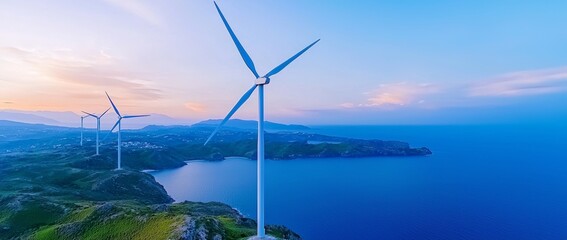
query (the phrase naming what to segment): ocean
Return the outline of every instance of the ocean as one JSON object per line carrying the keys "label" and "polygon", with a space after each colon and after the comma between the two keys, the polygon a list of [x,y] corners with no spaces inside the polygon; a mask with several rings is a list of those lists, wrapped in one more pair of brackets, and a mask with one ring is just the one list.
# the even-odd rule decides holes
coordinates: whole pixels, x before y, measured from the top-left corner
{"label": "ocean", "polygon": [[[313,126],[312,132],[330,135],[356,138],[406,141],[413,147],[426,146],[434,153],[425,157],[387,157],[277,160],[266,160],[266,197],[265,215],[267,224],[285,225],[306,239],[436,239],[476,239],[481,240],[504,239],[554,239],[567,239],[567,127],[563,125],[550,126],[524,125],[479,125],[475,126]],[[236,208],[249,218],[256,218],[256,161],[235,157],[219,162],[194,161],[183,167],[176,169],[151,172],[176,201],[217,201],[226,203]]]}

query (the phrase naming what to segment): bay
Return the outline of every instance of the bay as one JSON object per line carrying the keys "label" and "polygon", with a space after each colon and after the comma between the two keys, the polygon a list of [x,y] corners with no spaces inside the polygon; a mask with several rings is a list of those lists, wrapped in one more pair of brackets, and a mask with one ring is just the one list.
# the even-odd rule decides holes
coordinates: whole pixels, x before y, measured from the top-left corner
{"label": "bay", "polygon": [[[495,126],[314,126],[311,132],[344,137],[406,141],[415,147],[427,146],[433,151],[433,155],[425,157],[396,157],[266,160],[266,224],[286,225],[306,239],[567,239],[567,143],[565,126],[499,125]],[[234,157],[220,162],[193,161],[183,168],[152,172],[157,181],[161,183],[176,201],[217,201],[229,204],[250,218],[256,218],[256,161]]]}

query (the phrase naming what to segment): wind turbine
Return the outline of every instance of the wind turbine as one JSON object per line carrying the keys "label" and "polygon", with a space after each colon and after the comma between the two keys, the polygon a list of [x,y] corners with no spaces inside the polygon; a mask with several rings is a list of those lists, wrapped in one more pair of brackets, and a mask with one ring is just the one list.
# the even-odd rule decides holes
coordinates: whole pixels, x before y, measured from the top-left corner
{"label": "wind turbine", "polygon": [[97,119],[97,124],[96,141],[96,155],[99,155],[99,140],[100,124],[100,120],[110,109],[109,107],[107,110],[103,112],[100,116],[98,116],[94,114],[83,111],[82,112]]}
{"label": "wind turbine", "polygon": [[80,146],[83,146],[83,134],[84,126],[83,121],[84,123],[84,118],[86,118],[90,116],[88,115],[84,116],[80,116],[81,120],[80,122],[81,124],[81,131]]}
{"label": "wind turbine", "polygon": [[309,45],[287,60],[276,67],[263,76],[261,78],[256,70],[252,60],[241,44],[232,30],[217,4],[214,2],[216,8],[223,22],[247,67],[248,67],[256,78],[253,86],[247,91],[245,93],[212,133],[205,143],[205,146],[217,132],[243,104],[247,101],[257,87],[258,89],[259,114],[258,125],[257,162],[257,237],[260,238],[265,238],[264,221],[264,86],[270,83],[270,77],[278,73],[282,70],[289,64],[314,45],[321,39],[319,39]]}
{"label": "wind turbine", "polygon": [[144,117],[151,116],[149,115],[132,115],[122,116],[110,97],[107,92],[105,92],[115,112],[118,116],[118,119],[110,131],[107,135],[108,136],[118,125],[118,130],[117,135],[118,133],[118,138],[117,143],[118,141],[118,146],[117,153],[118,151],[117,164],[117,169],[120,170],[121,168],[121,123],[122,119],[133,118]]}

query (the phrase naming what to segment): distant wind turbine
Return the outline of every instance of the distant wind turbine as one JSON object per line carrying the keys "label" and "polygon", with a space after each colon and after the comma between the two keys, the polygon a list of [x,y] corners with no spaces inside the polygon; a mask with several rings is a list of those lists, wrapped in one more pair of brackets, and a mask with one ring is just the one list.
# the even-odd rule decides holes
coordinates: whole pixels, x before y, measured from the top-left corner
{"label": "distant wind turbine", "polygon": [[86,118],[90,116],[88,115],[84,116],[80,116],[81,120],[80,122],[81,126],[80,124],[81,131],[80,146],[83,146],[83,138],[84,124],[83,124],[84,122],[84,118]]}
{"label": "distant wind turbine", "polygon": [[109,107],[107,110],[103,112],[100,116],[98,116],[94,114],[83,111],[82,112],[97,119],[97,123],[96,140],[96,155],[99,155],[99,140],[100,124],[100,120],[110,109]]}
{"label": "distant wind turbine", "polygon": [[122,116],[110,97],[107,92],[105,92],[115,112],[118,116],[118,120],[117,121],[107,135],[108,136],[118,125],[118,130],[117,132],[118,136],[117,140],[118,144],[118,146],[117,153],[118,151],[117,160],[117,170],[121,169],[121,123],[122,119],[133,118],[144,117],[151,116],[149,115],[132,115]]}
{"label": "distant wind turbine", "polygon": [[263,86],[270,83],[270,77],[278,73],[293,61],[318,42],[320,38],[306,47],[290,58],[261,77],[256,70],[252,60],[241,44],[232,30],[217,4],[214,2],[216,8],[223,22],[247,67],[248,67],[256,78],[254,85],[247,91],[245,93],[212,133],[205,143],[205,146],[217,132],[231,117],[249,98],[258,86],[259,110],[258,128],[257,161],[257,237],[260,238],[265,238],[264,221],[264,91]]}

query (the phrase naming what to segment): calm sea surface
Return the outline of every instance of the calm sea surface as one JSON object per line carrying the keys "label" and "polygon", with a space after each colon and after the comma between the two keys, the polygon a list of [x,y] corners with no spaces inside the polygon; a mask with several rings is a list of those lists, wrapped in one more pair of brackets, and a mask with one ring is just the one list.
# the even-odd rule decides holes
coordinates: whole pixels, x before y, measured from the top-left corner
{"label": "calm sea surface", "polygon": [[[313,133],[359,138],[408,141],[413,147],[428,146],[434,154],[427,157],[390,157],[347,159],[301,159],[266,162],[266,223],[286,225],[306,239],[477,239],[481,240],[502,239],[555,239],[567,239],[567,127],[549,126],[330,126],[314,127]],[[182,168],[152,173],[176,201],[220,201],[235,207],[248,217],[255,218],[256,162],[241,158],[231,158],[220,162],[195,161]]]}

